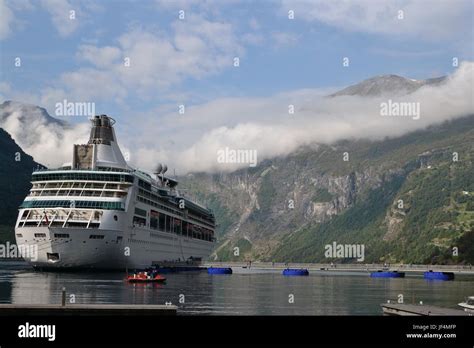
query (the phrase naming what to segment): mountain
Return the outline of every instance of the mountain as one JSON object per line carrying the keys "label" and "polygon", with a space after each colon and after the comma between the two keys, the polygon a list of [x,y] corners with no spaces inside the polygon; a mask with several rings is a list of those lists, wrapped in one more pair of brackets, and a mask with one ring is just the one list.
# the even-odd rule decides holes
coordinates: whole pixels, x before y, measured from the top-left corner
{"label": "mountain", "polygon": [[330,97],[345,96],[392,96],[392,97],[404,95],[412,93],[422,87],[429,85],[438,85],[443,83],[446,81],[446,77],[441,77],[423,80],[415,80],[406,78],[396,75],[381,75],[363,81],[330,95]]}
{"label": "mountain", "polygon": [[[213,174],[197,173],[181,178],[181,184],[199,200],[214,210],[218,223],[218,246],[212,258],[222,260],[241,260],[245,259],[290,262],[331,262],[324,256],[325,246],[334,242],[346,244],[365,244],[365,262],[450,263],[474,262],[474,115],[467,117],[394,138],[374,142],[363,140],[345,140],[332,145],[302,148],[289,156],[265,161],[256,167],[225,174]],[[459,248],[459,256],[454,257],[451,251],[453,247]],[[345,162],[342,155],[349,152],[350,160]],[[234,247],[239,247],[239,257],[233,255]],[[459,161],[453,161],[453,152],[458,153]]]}
{"label": "mountain", "polygon": [[0,106],[0,127],[7,131],[21,148],[26,152],[34,157],[36,161],[40,162],[48,166],[55,167],[59,166],[70,159],[70,152],[73,144],[82,142],[87,139],[89,131],[89,125],[85,122],[81,122],[77,124],[72,123],[68,123],[50,116],[44,108],[35,105],[27,104],[15,101],[5,101]]}
{"label": "mountain", "polygon": [[28,149],[41,141],[41,133],[35,130],[46,129],[57,137],[62,137],[64,130],[68,128],[67,124],[49,115],[46,109],[38,106],[14,101],[6,101],[0,105],[0,127],[9,132],[18,141],[23,149]]}
{"label": "mountain", "polygon": [[33,158],[24,152],[4,129],[0,128],[0,217],[0,243],[7,240],[14,241],[13,229],[18,213],[18,208],[24,198],[28,193],[31,186],[30,182],[32,171],[40,165],[33,160]]}
{"label": "mountain", "polygon": [[[0,124],[8,123],[11,120],[15,118],[20,122],[25,123],[37,123],[37,122],[49,125],[56,125],[61,127],[65,127],[67,125],[63,122],[49,115],[47,111],[43,108],[35,105],[22,103],[15,101],[4,101],[0,106]],[[18,113],[18,117],[15,117],[15,113]]]}
{"label": "mountain", "polygon": [[[262,161],[256,167],[218,174],[195,173],[179,178],[187,193],[214,210],[218,224],[217,234],[218,244],[212,257],[221,260],[260,260],[294,262],[303,261],[342,262],[337,259],[327,259],[324,254],[325,245],[333,243],[364,244],[366,248],[365,262],[446,263],[474,263],[474,114],[398,137],[374,141],[349,139],[329,145],[314,144],[300,148],[289,155]],[[41,148],[53,133],[72,141],[78,130],[68,130],[65,124],[50,117],[44,109],[31,105],[25,106],[12,102],[0,104],[0,127],[13,130],[12,136],[26,152],[36,155],[56,153],[62,149],[70,156],[70,148],[53,142],[49,148]],[[2,132],[4,140],[0,153],[6,160],[2,161],[3,185],[0,196],[6,216],[0,220],[13,224],[17,206],[28,190],[31,170],[37,164],[31,159],[20,164],[11,162],[11,154],[21,150],[6,132]],[[428,85],[442,84],[446,78],[416,81],[393,75],[386,75],[367,80],[333,94],[333,98],[344,96],[404,95]],[[19,202],[9,199],[13,192],[18,192]],[[452,249],[457,247],[459,255],[453,256]],[[234,247],[239,247],[239,256],[234,255]],[[21,179],[12,181],[16,171]],[[349,161],[344,161],[345,152],[349,155]]]}

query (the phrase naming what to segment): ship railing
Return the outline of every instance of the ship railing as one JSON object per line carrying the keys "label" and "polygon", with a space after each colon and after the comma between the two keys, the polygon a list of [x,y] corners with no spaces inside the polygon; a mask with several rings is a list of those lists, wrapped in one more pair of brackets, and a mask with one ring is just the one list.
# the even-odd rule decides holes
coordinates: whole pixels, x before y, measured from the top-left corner
{"label": "ship railing", "polygon": [[[82,221],[88,222],[89,220],[92,222],[99,222],[102,220],[98,219],[94,219],[90,220],[89,218],[76,217],[67,219],[67,217],[63,217],[59,218],[57,217],[53,220],[59,222],[59,221],[63,222],[67,220],[69,222],[84,222]],[[27,219],[22,219],[19,221],[20,223],[25,222],[37,222],[42,221],[40,220],[46,221],[44,217],[38,216],[33,216]],[[48,218],[51,219],[51,217]]]}
{"label": "ship railing", "polygon": [[90,171],[111,172],[119,172],[132,173],[136,171],[133,169],[111,168],[94,168],[96,169],[88,168],[74,168],[68,167],[60,168],[62,167],[58,168],[35,168],[33,172],[43,172],[64,171]]}
{"label": "ship railing", "polygon": [[[120,198],[125,196],[129,192],[121,190],[107,191],[106,190],[102,191],[98,191],[92,192],[85,189],[84,191],[78,194],[73,192],[65,192],[61,193],[60,191],[52,192],[45,192],[36,190],[32,192],[27,196],[31,197],[89,197],[99,197],[116,198]],[[76,189],[74,190],[78,191],[81,189]],[[66,191],[65,189],[61,191]]]}

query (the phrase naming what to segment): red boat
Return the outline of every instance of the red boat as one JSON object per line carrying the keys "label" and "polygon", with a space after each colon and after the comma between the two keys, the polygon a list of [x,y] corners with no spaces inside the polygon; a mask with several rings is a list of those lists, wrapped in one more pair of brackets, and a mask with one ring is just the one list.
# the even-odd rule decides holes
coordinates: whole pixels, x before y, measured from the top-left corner
{"label": "red boat", "polygon": [[128,276],[127,277],[127,281],[131,283],[139,283],[158,282],[165,282],[166,278],[158,274],[150,274],[147,272],[139,272],[139,273]]}

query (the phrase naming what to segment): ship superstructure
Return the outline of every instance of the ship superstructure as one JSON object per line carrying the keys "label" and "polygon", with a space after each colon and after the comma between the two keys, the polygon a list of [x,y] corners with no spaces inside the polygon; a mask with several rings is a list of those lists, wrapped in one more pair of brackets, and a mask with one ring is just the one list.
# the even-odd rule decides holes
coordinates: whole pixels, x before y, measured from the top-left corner
{"label": "ship superstructure", "polygon": [[144,268],[156,263],[197,261],[208,257],[214,245],[215,220],[211,211],[181,195],[177,189],[178,181],[164,175],[166,168],[160,165],[154,177],[127,164],[117,143],[113,126],[116,121],[105,115],[93,116],[90,138],[87,144],[73,145],[72,163],[66,163],[59,169],[35,170],[32,175],[32,188],[20,207],[15,229],[16,244],[26,247],[34,247],[37,251],[36,257],[24,256],[35,268],[86,268],[109,269]]}

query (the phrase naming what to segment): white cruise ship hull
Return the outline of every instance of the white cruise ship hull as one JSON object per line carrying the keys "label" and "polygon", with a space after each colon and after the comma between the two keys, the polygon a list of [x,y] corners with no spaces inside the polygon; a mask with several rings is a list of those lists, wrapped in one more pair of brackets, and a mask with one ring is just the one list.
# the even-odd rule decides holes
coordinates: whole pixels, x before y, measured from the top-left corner
{"label": "white cruise ship hull", "polygon": [[[45,227],[25,227],[16,230],[16,243],[30,252],[22,254],[23,258],[35,268],[40,269],[106,269],[111,270],[142,269],[158,263],[164,263],[183,262],[200,258],[204,259],[208,257],[213,247],[214,243],[169,233],[137,227],[132,227],[124,231],[119,230],[60,228],[43,226]],[[103,239],[91,239],[91,235],[105,236]],[[54,238],[58,235],[68,235],[68,238]],[[44,237],[35,237],[35,235],[44,234]]]}
{"label": "white cruise ship hull", "polygon": [[32,173],[32,188],[20,207],[15,232],[17,245],[25,251],[21,255],[37,269],[142,269],[158,263],[181,263],[209,258],[215,242],[215,218],[212,211],[180,194],[177,188],[178,181],[165,175],[168,166],[157,165],[154,177],[128,165],[119,148],[113,127],[115,120],[105,115],[93,116],[90,138],[87,144],[74,144],[72,162],[66,163],[60,168],[50,170],[38,169]]}

